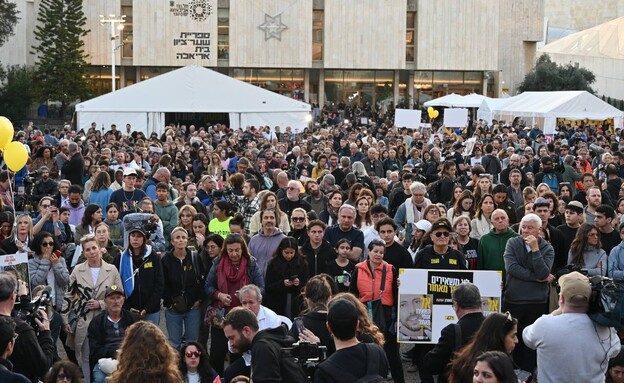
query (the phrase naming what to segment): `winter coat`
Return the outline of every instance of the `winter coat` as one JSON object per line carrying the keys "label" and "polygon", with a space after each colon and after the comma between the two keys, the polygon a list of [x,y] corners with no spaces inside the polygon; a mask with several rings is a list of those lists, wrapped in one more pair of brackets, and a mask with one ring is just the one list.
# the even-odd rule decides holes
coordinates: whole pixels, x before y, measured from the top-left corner
{"label": "winter coat", "polygon": [[57,264],[53,265],[49,259],[41,258],[38,254],[29,259],[28,264],[30,287],[31,290],[38,285],[48,285],[47,279],[47,275],[50,269],[52,269],[55,285],[53,286],[55,294],[55,298],[52,304],[57,310],[61,310],[63,306],[64,296],[69,280],[69,274],[65,259],[62,256]]}
{"label": "winter coat", "polygon": [[160,302],[163,296],[164,288],[164,278],[162,264],[158,256],[148,244],[138,264],[131,256],[127,248],[123,253],[118,253],[115,257],[113,263],[118,270],[120,269],[121,257],[126,257],[133,262],[131,270],[136,271],[134,278],[134,289],[131,295],[126,297],[124,308],[130,310],[131,308],[140,311],[145,310],[147,314],[158,312],[161,307]]}
{"label": "winter coat", "polygon": [[[303,307],[303,302],[301,294],[302,289],[309,279],[309,270],[305,258],[296,255],[293,259],[287,262],[283,256],[279,254],[269,262],[265,279],[265,286],[267,299],[266,306],[270,308],[279,315],[283,315],[292,319],[297,316]],[[283,284],[285,280],[296,276],[299,280],[299,285],[287,287]],[[288,307],[288,296],[290,293],[290,307]]]}
{"label": "winter coat", "polygon": [[505,269],[504,258],[503,258],[506,245],[509,239],[519,235],[509,227],[505,233],[498,234],[494,228],[487,234],[481,237],[479,241],[478,251],[477,268],[479,270],[491,270],[504,271]]}
{"label": "winter coat", "polygon": [[269,261],[278,247],[282,239],[287,236],[277,227],[270,236],[266,236],[262,229],[255,235],[251,239],[249,243],[249,251],[251,256],[254,257],[257,265],[260,270],[263,277],[265,276]]}

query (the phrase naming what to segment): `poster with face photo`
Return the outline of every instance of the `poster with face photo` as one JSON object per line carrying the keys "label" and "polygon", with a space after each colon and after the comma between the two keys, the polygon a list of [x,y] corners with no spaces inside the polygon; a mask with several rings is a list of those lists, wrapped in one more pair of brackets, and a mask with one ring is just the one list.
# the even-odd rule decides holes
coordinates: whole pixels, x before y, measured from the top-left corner
{"label": "poster with face photo", "polygon": [[15,253],[17,254],[12,254],[0,256],[0,271],[6,271],[16,275],[17,279],[21,281],[24,281],[29,288],[29,293],[31,288],[29,283],[28,260],[28,253]]}
{"label": "poster with face photo", "polygon": [[403,343],[437,343],[443,328],[458,321],[457,315],[453,308],[453,302],[452,295],[455,288],[464,282],[470,282],[478,286],[481,296],[482,308],[484,315],[500,311],[502,279],[502,274],[496,271],[440,270],[412,269],[400,269],[399,274],[400,284],[398,302],[397,341]]}

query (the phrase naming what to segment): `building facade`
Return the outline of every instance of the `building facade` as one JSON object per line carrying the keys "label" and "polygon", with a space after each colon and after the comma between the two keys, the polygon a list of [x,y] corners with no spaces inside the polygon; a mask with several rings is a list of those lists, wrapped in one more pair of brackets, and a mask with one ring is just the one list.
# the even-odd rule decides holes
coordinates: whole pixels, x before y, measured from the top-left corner
{"label": "building facade", "polygon": [[[326,102],[401,102],[421,104],[429,99],[452,93],[464,94],[477,93],[497,97],[503,92],[514,94],[519,83],[535,61],[536,43],[542,39],[544,7],[542,0],[210,0],[84,0],[83,9],[87,18],[85,45],[90,65],[87,74],[96,95],[111,91],[111,26],[100,24],[100,15],[126,15],[125,27],[114,36],[119,45],[116,51],[116,85],[121,88],[186,65],[201,65],[270,90],[307,102],[322,104]],[[40,0],[17,0],[21,19],[14,35],[0,50],[0,61],[6,64],[34,64],[35,59],[30,53]]]}

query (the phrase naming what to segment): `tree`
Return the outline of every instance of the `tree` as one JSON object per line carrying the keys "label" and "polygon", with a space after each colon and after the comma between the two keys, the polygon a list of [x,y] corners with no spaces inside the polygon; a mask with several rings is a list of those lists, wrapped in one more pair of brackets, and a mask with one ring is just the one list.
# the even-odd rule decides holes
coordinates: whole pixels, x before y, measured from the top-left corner
{"label": "tree", "polygon": [[85,29],[86,19],[82,9],[82,0],[41,0],[35,33],[35,38],[38,44],[32,48],[37,55],[36,64],[35,82],[38,96],[41,101],[49,100],[61,102],[60,117],[65,119],[65,113],[69,104],[78,99],[85,99],[89,95],[87,79],[83,77],[87,63],[82,39],[89,31]]}
{"label": "tree", "polygon": [[544,54],[538,58],[536,65],[525,77],[519,88],[519,92],[530,91],[553,91],[576,90],[585,90],[591,93],[595,93],[591,86],[595,81],[595,75],[590,71],[584,68],[577,67],[571,64],[559,65],[551,60],[547,54]]}
{"label": "tree", "polygon": [[19,12],[16,7],[16,4],[8,1],[0,0],[0,19],[3,22],[0,22],[0,47],[8,40],[8,38],[14,34],[13,30],[19,19],[18,14]]}
{"label": "tree", "polygon": [[0,91],[0,109],[3,115],[13,121],[24,120],[28,115],[29,109],[35,99],[32,91],[34,70],[25,66],[11,66],[6,73],[0,75],[0,81],[4,84]]}

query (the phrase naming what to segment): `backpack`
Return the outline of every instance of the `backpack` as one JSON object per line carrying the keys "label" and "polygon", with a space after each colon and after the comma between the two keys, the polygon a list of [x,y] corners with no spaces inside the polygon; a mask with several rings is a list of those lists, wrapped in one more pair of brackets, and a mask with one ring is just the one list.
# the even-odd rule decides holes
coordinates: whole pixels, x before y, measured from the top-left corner
{"label": "backpack", "polygon": [[377,373],[379,371],[381,361],[379,359],[372,356],[375,349],[376,344],[364,343],[366,347],[366,361],[367,368],[365,376],[358,378],[347,372],[342,368],[334,363],[331,359],[328,359],[317,367],[329,375],[336,378],[341,377],[340,380],[346,383],[382,383],[393,382],[393,380],[383,377]]}
{"label": "backpack", "polygon": [[427,191],[428,197],[432,203],[436,203],[440,202],[441,194],[441,190],[442,180],[441,178],[431,183],[427,186]]}
{"label": "backpack", "polygon": [[624,324],[624,283],[600,276],[594,276],[589,279],[592,286],[592,295],[590,301],[590,306],[588,312],[589,317],[597,324],[607,327],[621,328]]}
{"label": "backpack", "polygon": [[549,186],[552,192],[556,194],[558,192],[559,186],[559,182],[557,176],[554,172],[550,173],[545,173],[543,177],[542,182],[543,182]]}

